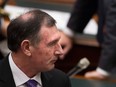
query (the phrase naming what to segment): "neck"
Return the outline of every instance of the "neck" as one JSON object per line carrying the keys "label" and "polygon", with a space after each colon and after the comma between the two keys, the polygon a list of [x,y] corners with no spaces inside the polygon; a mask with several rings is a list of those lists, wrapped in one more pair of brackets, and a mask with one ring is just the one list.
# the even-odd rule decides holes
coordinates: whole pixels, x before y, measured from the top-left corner
{"label": "neck", "polygon": [[37,73],[38,75],[38,71],[35,69],[34,68],[33,66],[32,68],[32,63],[30,61],[29,57],[22,55],[18,53],[13,53],[11,54],[14,62],[19,69],[23,72],[30,78],[34,77]]}

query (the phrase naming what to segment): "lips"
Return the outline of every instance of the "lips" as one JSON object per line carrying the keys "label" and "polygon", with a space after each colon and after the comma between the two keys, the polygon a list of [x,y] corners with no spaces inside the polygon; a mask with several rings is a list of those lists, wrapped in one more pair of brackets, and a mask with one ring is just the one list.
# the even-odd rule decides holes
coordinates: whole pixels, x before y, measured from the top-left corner
{"label": "lips", "polygon": [[51,61],[53,63],[55,63],[56,62],[58,58],[56,58]]}

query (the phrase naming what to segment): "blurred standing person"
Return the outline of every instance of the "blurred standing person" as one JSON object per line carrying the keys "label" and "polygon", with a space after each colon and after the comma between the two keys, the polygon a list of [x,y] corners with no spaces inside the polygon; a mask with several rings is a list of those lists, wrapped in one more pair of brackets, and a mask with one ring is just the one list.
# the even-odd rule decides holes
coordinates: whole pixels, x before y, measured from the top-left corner
{"label": "blurred standing person", "polygon": [[85,77],[90,78],[102,79],[106,79],[106,78],[114,76],[116,72],[116,28],[116,20],[115,22],[116,14],[116,0],[77,0],[75,4],[74,9],[72,12],[70,19],[68,23],[68,27],[75,33],[79,32],[82,33],[86,25],[93,15],[97,12],[98,12],[98,18],[99,16],[98,25],[98,31],[97,36],[98,42],[99,42],[101,47],[102,47],[100,59],[98,66],[98,68],[94,71],[85,73]]}

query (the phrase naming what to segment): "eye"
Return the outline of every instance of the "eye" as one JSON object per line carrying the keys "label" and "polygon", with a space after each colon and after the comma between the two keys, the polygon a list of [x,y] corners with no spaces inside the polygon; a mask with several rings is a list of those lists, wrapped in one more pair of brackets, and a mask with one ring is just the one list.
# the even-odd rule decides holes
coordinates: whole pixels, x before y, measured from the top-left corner
{"label": "eye", "polygon": [[58,40],[55,40],[49,43],[48,42],[48,46],[53,46],[57,44]]}

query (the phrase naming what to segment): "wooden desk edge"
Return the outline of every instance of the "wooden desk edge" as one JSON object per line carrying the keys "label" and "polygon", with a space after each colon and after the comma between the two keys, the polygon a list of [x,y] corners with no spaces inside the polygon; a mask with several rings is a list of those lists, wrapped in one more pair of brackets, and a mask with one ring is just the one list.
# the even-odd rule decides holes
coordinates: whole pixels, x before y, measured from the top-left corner
{"label": "wooden desk edge", "polygon": [[93,80],[100,81],[111,82],[116,83],[116,79],[107,79],[101,80],[93,78],[89,78],[91,79],[87,78],[83,77],[85,76],[80,75],[76,75],[73,77],[71,78],[77,78],[89,80]]}

